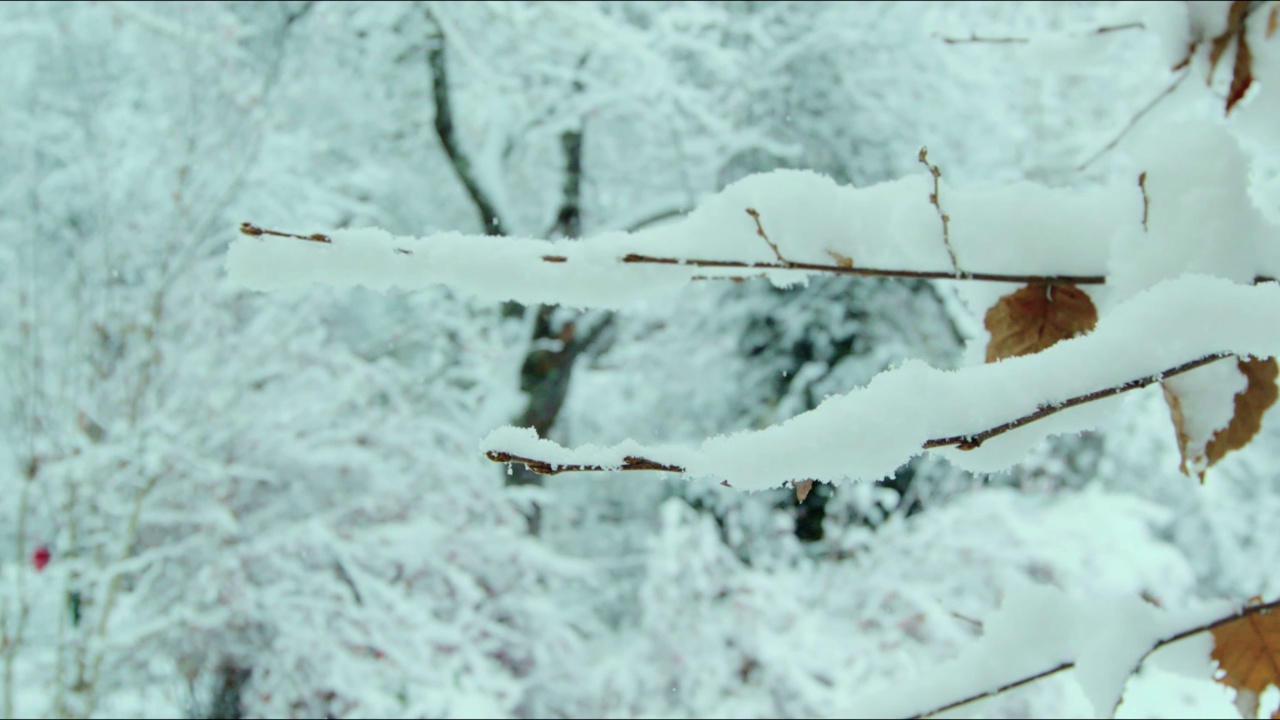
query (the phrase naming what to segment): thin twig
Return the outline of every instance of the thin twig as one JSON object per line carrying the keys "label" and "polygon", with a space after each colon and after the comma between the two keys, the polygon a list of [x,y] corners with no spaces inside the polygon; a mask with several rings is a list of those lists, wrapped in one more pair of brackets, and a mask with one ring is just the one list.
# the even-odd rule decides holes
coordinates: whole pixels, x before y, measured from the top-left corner
{"label": "thin twig", "polygon": [[1178,87],[1190,74],[1189,66],[1178,65],[1175,69],[1183,69],[1182,74],[1163,91],[1130,118],[1123,129],[1114,138],[1078,167],[1076,171],[1082,171],[1116,146],[1136,125],[1143,117],[1153,109],[1166,97],[1172,94]]}
{"label": "thin twig", "polygon": [[558,464],[536,459],[525,457],[502,451],[491,450],[485,453],[491,461],[503,463],[519,462],[527,466],[532,472],[543,475],[554,475],[566,472],[600,472],[616,470],[645,470],[683,473],[685,469],[679,466],[660,463],[640,457],[628,456],[624,457],[622,465],[614,468],[597,465],[567,464]]}
{"label": "thin twig", "polygon": [[923,271],[820,264],[794,261],[779,263],[700,259],[684,259],[648,256],[632,253],[621,257],[622,263],[637,263],[682,265],[711,268],[735,268],[759,270],[793,270],[828,273],[837,275],[954,280],[970,280],[1024,284],[1055,285],[1061,284],[1092,285],[1106,284],[1105,276],[1047,275],[1024,275],[980,272],[967,272],[957,275],[952,271]]}
{"label": "thin twig", "polygon": [[305,236],[303,235],[264,229],[248,222],[242,222],[240,228],[240,233],[254,237],[259,237],[265,235],[289,238],[324,243],[332,243],[331,237],[318,233]]}
{"label": "thin twig", "polygon": [[998,44],[1026,44],[1030,42],[1029,38],[1011,37],[981,37],[972,32],[968,38],[940,37],[943,42],[949,44],[966,44],[975,43]]}
{"label": "thin twig", "polygon": [[746,213],[754,220],[756,227],[758,236],[762,238],[768,245],[773,252],[779,263],[784,264],[790,263],[781,254],[778,247],[768,236],[763,229],[758,211],[753,208],[747,208]]}
{"label": "thin twig", "polygon": [[[1154,652],[1166,646],[1200,633],[1207,632],[1245,617],[1265,613],[1280,607],[1280,599],[1268,603],[1256,605],[1248,605],[1230,615],[1205,624],[1181,631],[1170,636],[1159,640],[1142,656],[1134,667],[1135,671]],[[911,716],[905,720],[917,720],[948,711],[969,703],[993,696],[1065,670],[1074,668],[1076,663],[1072,661],[1059,664],[1052,668],[1021,679],[992,690],[976,694],[923,713]]]}
{"label": "thin twig", "polygon": [[1149,198],[1145,183],[1148,174],[1144,171],[1138,176],[1138,184],[1142,193],[1143,203],[1142,224],[1145,232],[1148,228],[1149,208]]}
{"label": "thin twig", "polygon": [[[974,43],[997,44],[1027,44],[1032,42],[1031,38],[1021,37],[981,37],[972,32],[968,38],[959,38],[939,36],[944,43],[951,44],[969,44]],[[1114,32],[1135,29],[1145,29],[1145,24],[1141,22],[1132,22],[1119,25],[1102,27],[1083,33],[1070,33],[1081,37],[1092,35],[1101,35]]]}
{"label": "thin twig", "polygon": [[910,716],[904,720],[919,720],[934,715],[980,700],[997,695],[1074,667],[1075,662],[1066,662],[1049,669],[1001,686],[997,688],[967,697],[963,699],[924,713]]}
{"label": "thin twig", "polygon": [[[1074,397],[1056,405],[1042,406],[1032,413],[977,433],[937,438],[925,441],[921,447],[925,449],[954,446],[961,450],[976,449],[989,439],[1070,408],[1148,386],[1167,378],[1184,373],[1228,356],[1227,352],[1205,356],[1152,375]],[[616,467],[567,463],[550,463],[546,461],[514,455],[503,451],[489,451],[485,454],[494,462],[521,462],[534,472],[542,474],[557,474],[565,472],[585,472],[645,470],[685,473],[685,467],[636,456],[624,457],[622,464]]]}
{"label": "thin twig", "polygon": [[945,213],[940,203],[940,179],[941,173],[939,168],[928,161],[926,147],[921,147],[918,156],[918,161],[928,169],[933,179],[933,191],[930,197],[930,202],[936,208],[942,224],[943,240],[949,256],[956,278],[964,275],[959,268],[956,254],[950,240],[949,233],[949,215]]}

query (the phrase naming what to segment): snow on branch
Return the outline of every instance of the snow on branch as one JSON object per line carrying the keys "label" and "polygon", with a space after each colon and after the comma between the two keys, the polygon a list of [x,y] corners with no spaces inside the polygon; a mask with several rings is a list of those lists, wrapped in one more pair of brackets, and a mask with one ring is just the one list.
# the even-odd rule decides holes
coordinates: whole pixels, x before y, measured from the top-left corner
{"label": "snow on branch", "polygon": [[[976,280],[1045,284],[1102,284],[1105,280],[1111,238],[1118,232],[1141,227],[1143,202],[1137,187],[1129,183],[1083,189],[1057,189],[1026,182],[1000,186],[949,187],[930,172],[861,188],[841,187],[828,177],[805,171],[781,170],[746,178],[707,200],[679,221],[634,232],[609,232],[581,241],[438,233],[426,238],[396,237],[377,229],[337,231],[327,235],[328,243],[292,243],[247,223],[229,253],[228,265],[232,278],[252,289],[270,290],[311,284],[416,289],[443,284],[486,301],[512,301],[614,309],[678,288],[695,277],[738,277],[763,275],[779,286],[790,286],[814,274],[828,274]],[[940,191],[947,193],[946,236],[939,226],[937,200]],[[953,265],[952,254],[966,258],[962,274]]]}
{"label": "snow on branch", "polygon": [[1010,468],[1047,435],[1096,428],[1108,415],[1113,396],[1201,366],[1225,355],[1280,356],[1280,335],[1262,330],[1280,324],[1280,285],[1245,286],[1209,276],[1188,275],[1156,285],[1112,309],[1092,333],[1059,343],[1039,353],[945,372],[913,359],[879,375],[866,386],[827,400],[814,409],[764,429],[710,438],[695,446],[645,446],[630,440],[611,447],[587,446],[570,449],[538,437],[529,429],[507,427],[494,430],[480,446],[493,460],[525,462],[540,471],[646,469],[722,479],[742,490],[760,490],[799,480],[880,480],[926,449],[943,453],[959,466],[978,473]]}
{"label": "snow on branch", "polygon": [[1158,651],[1193,636],[1212,632],[1246,618],[1257,618],[1280,608],[1280,601],[1233,606],[1225,602],[1210,602],[1200,607],[1176,611],[1161,610],[1134,596],[1105,597],[1087,601],[1049,587],[1026,585],[1008,593],[999,611],[983,623],[983,638],[962,654],[929,674],[929,684],[906,688],[899,685],[862,696],[853,706],[837,714],[844,717],[881,717],[926,718],[987,698],[1069,669],[1099,717],[1111,717],[1120,703],[1129,677],[1148,661],[1158,664]]}

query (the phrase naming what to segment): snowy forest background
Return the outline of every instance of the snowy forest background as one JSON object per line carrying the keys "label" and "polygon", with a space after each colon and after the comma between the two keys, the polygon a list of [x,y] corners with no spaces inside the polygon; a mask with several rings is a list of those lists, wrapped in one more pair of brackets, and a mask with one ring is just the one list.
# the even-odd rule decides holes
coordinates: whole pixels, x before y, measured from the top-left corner
{"label": "snowy forest background", "polygon": [[[761,282],[697,282],[639,312],[614,314],[479,304],[445,291],[294,290],[262,296],[227,282],[224,253],[241,220],[309,232],[370,225],[408,236],[443,230],[570,238],[667,222],[745,174],[785,167],[812,169],[854,186],[915,174],[922,144],[951,181],[1030,179],[1056,187],[1122,172],[1106,146],[1169,85],[1170,64],[1146,3],[844,3],[6,3],[0,6],[0,361],[4,379],[0,487],[0,677],[4,716],[817,717],[855,714],[868,687],[908,687],[978,637],[978,624],[1012,588],[1034,582],[1081,595],[1128,593],[1162,604],[1279,594],[1280,445],[1274,420],[1251,446],[1213,467],[1205,484],[1179,473],[1174,433],[1159,390],[1135,392],[1103,432],[1052,439],[1009,473],[976,478],[926,456],[881,484],[818,485],[801,505],[790,488],[752,494],[649,474],[536,477],[491,463],[475,448],[492,427],[527,424],[562,442],[681,441],[778,422],[909,357],[952,368],[985,332],[944,282],[830,278],[788,291]],[[1206,662],[1203,682],[1148,667],[1131,680],[1119,717],[1239,716]],[[1069,717],[1092,710],[1068,673],[959,709],[959,715]],[[1280,211],[1274,174],[1253,185],[1263,210]],[[978,36],[1027,42],[957,42]]]}

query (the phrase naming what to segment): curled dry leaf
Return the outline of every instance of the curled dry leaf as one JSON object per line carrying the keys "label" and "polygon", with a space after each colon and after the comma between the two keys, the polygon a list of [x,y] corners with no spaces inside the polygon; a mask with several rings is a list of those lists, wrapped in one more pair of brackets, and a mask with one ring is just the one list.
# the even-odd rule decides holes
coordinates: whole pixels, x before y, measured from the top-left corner
{"label": "curled dry leaf", "polygon": [[1058,342],[1093,330],[1097,322],[1097,310],[1087,294],[1073,285],[1029,285],[1003,297],[986,313],[984,323],[991,335],[986,354],[987,362],[1039,352]]}
{"label": "curled dry leaf", "polygon": [[[1214,645],[1211,655],[1224,675],[1218,681],[1238,691],[1238,704],[1246,717],[1256,717],[1258,698],[1269,685],[1280,685],[1280,612],[1257,612],[1212,629]],[[1271,718],[1280,718],[1279,710]]]}
{"label": "curled dry leaf", "polygon": [[1265,34],[1265,39],[1270,39],[1275,36],[1278,28],[1280,28],[1280,1],[1273,4],[1268,15],[1268,19]]}
{"label": "curled dry leaf", "polygon": [[1246,388],[1235,395],[1233,415],[1227,426],[1216,431],[1203,447],[1194,447],[1186,430],[1186,405],[1167,384],[1162,384],[1166,400],[1169,404],[1182,460],[1180,469],[1185,474],[1191,474],[1191,468],[1197,468],[1200,479],[1204,480],[1204,470],[1215,464],[1231,451],[1240,449],[1247,445],[1260,429],[1263,417],[1280,396],[1276,381],[1280,371],[1275,358],[1237,358],[1237,367],[1247,380]]}

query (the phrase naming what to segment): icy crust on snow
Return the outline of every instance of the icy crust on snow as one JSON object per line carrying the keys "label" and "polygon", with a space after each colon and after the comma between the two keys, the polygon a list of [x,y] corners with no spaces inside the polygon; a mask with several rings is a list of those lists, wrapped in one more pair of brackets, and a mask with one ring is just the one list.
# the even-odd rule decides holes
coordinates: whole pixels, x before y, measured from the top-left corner
{"label": "icy crust on snow", "polygon": [[[920,174],[863,188],[843,187],[824,175],[798,170],[781,170],[747,177],[708,199],[681,221],[635,233],[609,232],[584,240],[547,240],[440,233],[423,238],[397,237],[378,229],[334,231],[331,244],[268,236],[238,238],[229,251],[228,267],[231,278],[253,290],[274,290],[311,284],[416,289],[442,283],[486,301],[560,304],[579,307],[624,308],[649,295],[671,291],[697,276],[755,276],[762,271],[621,262],[628,253],[682,259],[777,262],[773,251],[760,235],[747,209],[757,210],[764,231],[786,260],[831,266],[837,263],[835,252],[858,267],[952,272],[938,211],[930,202],[933,178]],[[940,204],[949,217],[949,234],[961,271],[1057,275],[1105,275],[1111,238],[1119,228],[1141,228],[1142,200],[1136,185],[1053,190],[1030,182],[953,189],[941,182]],[[771,281],[784,286],[804,280],[805,271],[767,270]]]}
{"label": "icy crust on snow", "polygon": [[[1070,673],[1092,705],[1097,717],[1111,717],[1122,697],[1126,683],[1146,654],[1164,639],[1225,616],[1239,608],[1226,602],[1214,602],[1176,611],[1161,610],[1130,594],[1085,598],[1069,596],[1056,588],[1026,584],[1010,589],[997,613],[983,621],[983,636],[954,659],[929,670],[926,683],[908,687],[897,686],[867,693],[836,714],[840,717],[906,717],[925,713],[974,694],[995,689],[1064,664],[1075,664]],[[1208,645],[1199,642],[1175,652],[1179,668],[1197,666],[1200,677],[1209,673]],[[1169,661],[1160,662],[1154,653],[1150,660],[1165,666]]]}
{"label": "icy crust on snow", "polygon": [[[686,476],[722,478],[741,490],[764,490],[791,480],[880,480],[922,451],[923,443],[934,438],[971,435],[1075,397],[1155,374],[1210,354],[1224,352],[1262,356],[1280,355],[1280,335],[1271,330],[1280,324],[1280,284],[1249,286],[1203,275],[1189,275],[1160,283],[1114,308],[1090,334],[1058,343],[1044,352],[946,372],[919,361],[908,361],[875,377],[867,386],[830,398],[814,409],[767,428],[710,438],[695,447],[646,447],[633,442],[576,453],[517,428],[498,428],[483,441],[482,450],[496,450],[565,464],[582,463],[618,468],[629,455],[686,467]],[[975,450],[938,449],[956,464],[973,472],[991,472],[1013,466],[1046,435],[1096,428],[1120,399],[1114,398],[1069,409],[991,439]]]}

